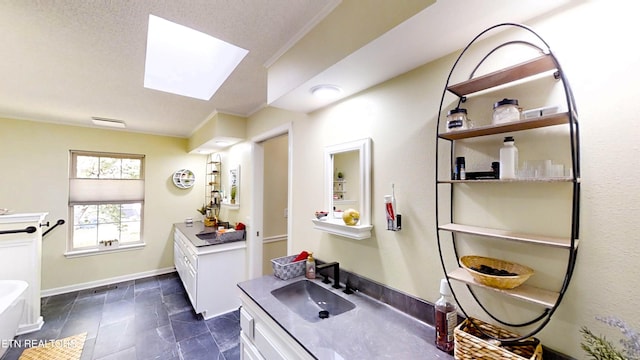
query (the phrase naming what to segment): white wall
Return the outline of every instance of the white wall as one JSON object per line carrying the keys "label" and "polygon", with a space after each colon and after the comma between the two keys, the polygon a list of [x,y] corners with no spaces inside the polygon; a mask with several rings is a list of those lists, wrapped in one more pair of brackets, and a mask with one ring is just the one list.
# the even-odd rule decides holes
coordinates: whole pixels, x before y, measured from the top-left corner
{"label": "white wall", "polygon": [[[294,223],[291,238],[293,251],[310,250],[322,260],[338,260],[344,268],[430,301],[435,301],[442,272],[436,247],[434,204],[434,160],[436,116],[446,77],[456,57],[451,55],[410,72],[325,109],[303,117],[278,110],[267,109],[251,117],[248,130],[293,121],[293,206],[289,220]],[[637,242],[640,229],[636,214],[640,207],[637,158],[640,153],[637,143],[640,135],[636,114],[640,113],[640,103],[634,99],[640,76],[640,54],[634,45],[640,26],[630,2],[587,1],[529,24],[548,42],[564,68],[573,88],[580,116],[582,155],[581,237],[576,273],[563,302],[547,327],[538,335],[546,346],[581,359],[579,328],[585,325],[615,341],[617,332],[595,321],[595,315],[613,315],[621,317],[636,329],[640,329],[640,314],[636,308],[640,290],[635,284],[640,252]],[[322,203],[323,147],[364,137],[373,139],[373,238],[363,241],[353,241],[325,234],[313,229],[309,219]],[[403,214],[403,230],[398,233],[385,231],[383,197],[395,182],[398,211]],[[555,259],[542,259],[536,268],[547,278],[546,267]],[[539,221],[545,214],[531,213],[531,217]],[[509,309],[511,317],[519,316],[518,310]]]}

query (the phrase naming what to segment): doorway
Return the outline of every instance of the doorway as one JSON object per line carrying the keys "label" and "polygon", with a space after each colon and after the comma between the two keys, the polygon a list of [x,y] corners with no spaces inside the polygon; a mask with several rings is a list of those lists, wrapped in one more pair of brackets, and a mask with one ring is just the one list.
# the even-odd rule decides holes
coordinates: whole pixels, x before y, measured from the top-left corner
{"label": "doorway", "polygon": [[267,140],[262,143],[264,151],[263,204],[263,275],[269,275],[273,273],[270,259],[287,256],[288,226],[288,133]]}
{"label": "doorway", "polygon": [[291,191],[292,173],[292,131],[290,123],[278,127],[252,138],[252,180],[254,195],[252,197],[251,216],[253,228],[249,237],[249,278],[255,278],[265,275],[272,274],[271,259],[288,255],[290,245],[289,239],[292,218],[290,212],[292,201]]}

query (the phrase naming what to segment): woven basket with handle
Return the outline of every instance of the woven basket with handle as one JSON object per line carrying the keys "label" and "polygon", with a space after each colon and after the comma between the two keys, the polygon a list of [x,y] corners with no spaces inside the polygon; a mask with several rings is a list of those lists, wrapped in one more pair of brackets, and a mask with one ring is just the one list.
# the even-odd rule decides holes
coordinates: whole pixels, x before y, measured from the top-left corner
{"label": "woven basket with handle", "polygon": [[455,347],[454,348],[454,358],[457,360],[497,360],[501,359],[514,360],[542,360],[542,347],[539,341],[535,338],[531,337],[517,342],[517,344],[507,344],[503,345],[496,341],[491,339],[483,334],[483,332],[496,338],[503,339],[517,338],[520,337],[516,334],[491,324],[486,323],[474,318],[473,319],[467,318],[454,330]]}

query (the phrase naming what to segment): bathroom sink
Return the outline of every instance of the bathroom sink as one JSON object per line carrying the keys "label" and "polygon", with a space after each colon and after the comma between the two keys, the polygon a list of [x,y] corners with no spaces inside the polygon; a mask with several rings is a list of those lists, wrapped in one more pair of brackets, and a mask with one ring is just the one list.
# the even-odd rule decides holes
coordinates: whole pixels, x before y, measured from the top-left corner
{"label": "bathroom sink", "polygon": [[323,287],[309,280],[301,280],[276,289],[271,292],[276,298],[294,312],[304,319],[310,322],[316,322],[321,320],[326,317],[335,316],[354,309],[355,305],[351,302],[339,296],[330,290]]}
{"label": "bathroom sink", "polygon": [[209,232],[205,233],[200,233],[196,234],[197,237],[203,240],[209,240],[209,241],[218,239],[217,238],[217,234],[214,232]]}
{"label": "bathroom sink", "polygon": [[244,230],[239,230],[235,231],[228,231],[224,233],[219,233],[215,231],[212,232],[208,231],[195,234],[200,239],[206,241],[210,244],[214,245],[219,244],[244,240]]}

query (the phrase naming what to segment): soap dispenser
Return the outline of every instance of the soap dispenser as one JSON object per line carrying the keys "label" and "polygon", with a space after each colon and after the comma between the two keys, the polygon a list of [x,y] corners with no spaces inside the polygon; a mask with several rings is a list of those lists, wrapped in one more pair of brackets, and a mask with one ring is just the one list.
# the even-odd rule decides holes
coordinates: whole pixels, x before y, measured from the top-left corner
{"label": "soap dispenser", "polygon": [[306,278],[311,279],[315,279],[316,275],[316,265],[314,257],[313,259],[313,254],[314,253],[310,252],[307,258],[306,263]]}
{"label": "soap dispenser", "polygon": [[447,279],[441,279],[440,284],[440,297],[434,305],[435,311],[436,333],[436,344],[437,348],[448,353],[452,354],[454,350],[454,330],[457,325],[457,308],[456,303],[452,295]]}

